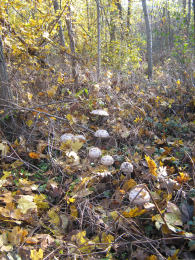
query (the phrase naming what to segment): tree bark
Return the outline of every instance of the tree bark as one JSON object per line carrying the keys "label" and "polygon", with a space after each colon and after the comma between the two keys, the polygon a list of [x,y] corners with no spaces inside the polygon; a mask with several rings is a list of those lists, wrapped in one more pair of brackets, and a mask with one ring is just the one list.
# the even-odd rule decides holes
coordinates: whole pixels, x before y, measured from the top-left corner
{"label": "tree bark", "polygon": [[98,0],[96,0],[97,8],[97,30],[98,34],[97,36],[98,40],[97,53],[98,51],[97,64],[97,81],[101,80],[100,79],[101,73],[101,29],[100,14],[100,1]]}
{"label": "tree bark", "polygon": [[186,14],[186,0],[183,0],[183,13],[185,17]]}
{"label": "tree bark", "polygon": [[195,48],[195,0],[193,0],[193,4],[194,18],[194,50]]}
{"label": "tree bark", "polygon": [[128,0],[128,4],[127,15],[127,28],[129,31],[130,27],[130,23],[131,9],[132,1],[130,0]]}
{"label": "tree bark", "polygon": [[[62,25],[61,20],[58,21],[59,29],[60,44],[60,45],[64,47],[65,47],[65,41]],[[55,12],[56,12],[60,9],[59,8],[58,0],[53,0],[53,4]]]}
{"label": "tree bark", "polygon": [[8,82],[8,78],[7,73],[6,64],[3,52],[3,48],[2,39],[0,35],[0,108],[3,108],[3,104],[4,106],[10,99],[11,101],[12,96],[9,84]]}
{"label": "tree bark", "polygon": [[78,86],[79,75],[78,72],[78,65],[77,61],[75,57],[76,57],[76,51],[75,44],[74,33],[73,31],[71,19],[70,6],[68,6],[68,12],[65,19],[66,20],[66,24],[67,26],[69,39],[70,43],[70,47],[72,56],[71,60],[72,66],[72,78],[73,76],[75,86]]}
{"label": "tree bark", "polygon": [[142,5],[144,14],[146,30],[147,42],[147,54],[148,70],[148,78],[151,79],[152,79],[152,65],[153,67],[152,62],[152,38],[151,27],[149,21],[148,12],[147,7],[146,0],[142,0]]}
{"label": "tree bark", "polygon": [[191,3],[192,5],[191,0],[188,0],[188,8],[187,21],[187,32],[189,35],[189,29],[191,18]]}

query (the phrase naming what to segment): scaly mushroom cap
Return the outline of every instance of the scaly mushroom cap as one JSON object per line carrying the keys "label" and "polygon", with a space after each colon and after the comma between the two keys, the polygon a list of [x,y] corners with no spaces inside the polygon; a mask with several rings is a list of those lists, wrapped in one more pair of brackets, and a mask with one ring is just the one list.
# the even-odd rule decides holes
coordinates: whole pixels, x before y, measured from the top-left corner
{"label": "scaly mushroom cap", "polygon": [[102,153],[100,149],[97,147],[92,147],[91,149],[90,147],[89,154],[89,158],[92,159],[96,159],[100,157]]}
{"label": "scaly mushroom cap", "polygon": [[78,135],[74,136],[75,140],[78,140],[82,142],[86,142],[86,139],[84,135]]}
{"label": "scaly mushroom cap", "polygon": [[94,135],[96,136],[94,137],[96,137],[104,139],[109,138],[109,133],[105,130],[99,129],[101,130],[97,130]]}
{"label": "scaly mushroom cap", "polygon": [[63,134],[60,138],[61,142],[65,143],[70,140],[73,141],[74,139],[74,135],[70,133],[67,133]]}
{"label": "scaly mushroom cap", "polygon": [[113,157],[109,155],[106,155],[102,157],[101,160],[101,164],[105,165],[106,166],[111,166],[114,162],[114,161]]}
{"label": "scaly mushroom cap", "polygon": [[133,165],[131,163],[127,162],[123,162],[121,165],[120,170],[124,173],[132,173],[133,171]]}
{"label": "scaly mushroom cap", "polygon": [[109,116],[108,112],[104,110],[100,109],[96,110],[91,111],[92,116],[93,115],[104,116]]}

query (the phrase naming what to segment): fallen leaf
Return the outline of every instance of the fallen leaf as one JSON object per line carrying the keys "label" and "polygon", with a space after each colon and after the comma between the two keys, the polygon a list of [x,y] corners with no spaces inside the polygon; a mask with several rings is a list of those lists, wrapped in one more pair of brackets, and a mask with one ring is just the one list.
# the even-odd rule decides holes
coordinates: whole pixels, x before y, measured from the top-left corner
{"label": "fallen leaf", "polygon": [[25,214],[26,214],[28,210],[33,210],[31,209],[36,210],[37,208],[37,206],[35,202],[33,202],[34,198],[34,196],[26,195],[21,195],[19,200],[18,201],[18,207],[24,215]]}
{"label": "fallen leaf", "polygon": [[31,250],[31,256],[30,254],[31,260],[39,260],[43,259],[43,250],[40,248],[37,252],[35,249]]}

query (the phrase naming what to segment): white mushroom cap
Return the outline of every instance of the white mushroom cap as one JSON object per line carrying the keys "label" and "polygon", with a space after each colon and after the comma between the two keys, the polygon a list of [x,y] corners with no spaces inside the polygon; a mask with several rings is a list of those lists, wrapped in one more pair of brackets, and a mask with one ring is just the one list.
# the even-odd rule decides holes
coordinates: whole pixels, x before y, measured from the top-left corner
{"label": "white mushroom cap", "polygon": [[131,163],[127,162],[123,162],[121,165],[120,170],[125,173],[132,173],[133,171],[133,165]]}
{"label": "white mushroom cap", "polygon": [[101,160],[101,164],[105,165],[106,166],[111,166],[114,162],[114,161],[113,157],[109,155],[106,155],[102,157]]}
{"label": "white mushroom cap", "polygon": [[134,204],[135,205],[141,205],[149,202],[150,200],[150,196],[149,192],[142,186],[138,185],[132,189],[129,193],[129,198],[130,202]]}
{"label": "white mushroom cap", "polygon": [[104,110],[100,109],[96,110],[91,111],[92,116],[93,115],[104,116],[109,116],[108,112]]}
{"label": "white mushroom cap", "polygon": [[102,153],[101,150],[97,147],[92,147],[94,148],[90,148],[89,153],[89,158],[94,159],[96,159],[100,157]]}
{"label": "white mushroom cap", "polygon": [[70,133],[67,133],[63,134],[60,138],[61,142],[64,142],[65,143],[70,140],[73,141],[74,139],[74,135]]}
{"label": "white mushroom cap", "polygon": [[84,135],[76,135],[74,138],[77,140],[84,142],[86,142],[86,139]]}
{"label": "white mushroom cap", "polygon": [[106,138],[104,139],[109,138],[109,133],[105,130],[100,130],[102,129],[98,130],[97,130],[94,135],[96,136],[94,137],[102,138]]}

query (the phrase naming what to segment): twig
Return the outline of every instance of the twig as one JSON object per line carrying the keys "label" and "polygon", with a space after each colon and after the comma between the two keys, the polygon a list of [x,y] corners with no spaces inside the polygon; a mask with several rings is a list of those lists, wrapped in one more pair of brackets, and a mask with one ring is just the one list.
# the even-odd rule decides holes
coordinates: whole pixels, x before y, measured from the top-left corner
{"label": "twig", "polygon": [[[6,105],[2,105],[5,107],[10,109],[11,110],[15,110],[17,109],[22,111],[22,110],[24,111],[35,112],[39,114],[42,114],[51,118],[54,118],[59,120],[64,121],[68,123],[69,123],[68,119],[67,118],[63,118],[56,115],[51,114],[43,111],[41,111],[34,109],[30,108],[26,108],[19,106],[15,104],[14,103],[15,107],[11,107]],[[94,131],[93,131],[87,127],[86,126],[75,123],[75,126],[85,129],[85,130],[90,132],[90,133],[94,134]]]}
{"label": "twig", "polygon": [[168,227],[167,223],[159,208],[152,195],[150,191],[146,185],[147,184],[143,184],[143,185],[148,192],[152,200],[152,201],[156,207],[158,212],[159,212],[160,215],[163,221],[166,226],[167,227]]}

